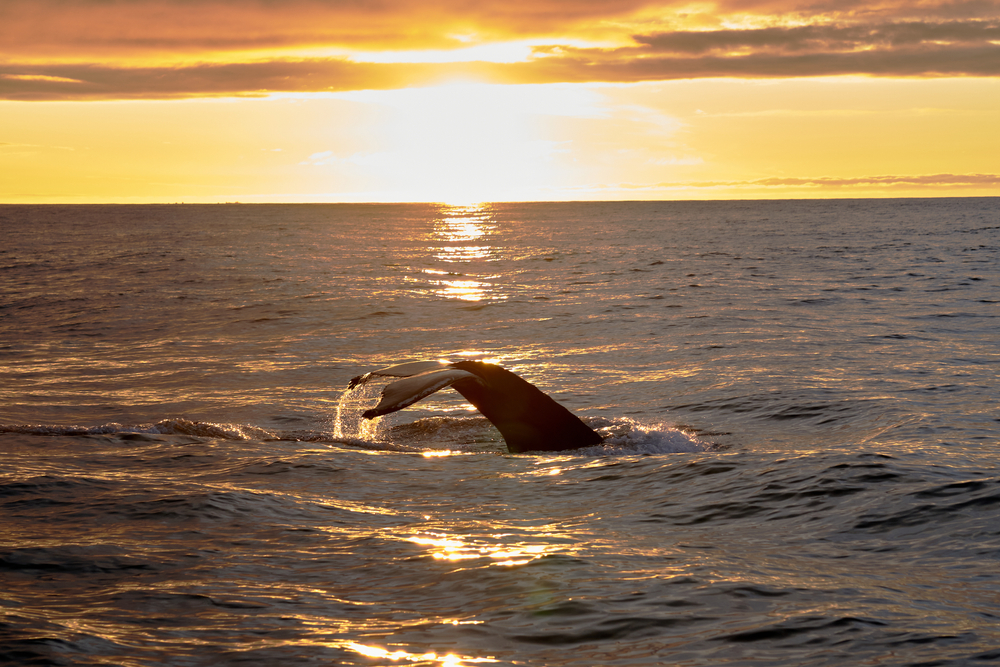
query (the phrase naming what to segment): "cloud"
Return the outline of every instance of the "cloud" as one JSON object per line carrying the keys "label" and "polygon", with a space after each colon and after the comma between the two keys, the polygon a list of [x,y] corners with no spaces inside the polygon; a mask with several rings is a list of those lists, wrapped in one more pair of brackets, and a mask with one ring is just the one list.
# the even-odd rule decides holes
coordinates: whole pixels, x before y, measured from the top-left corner
{"label": "cloud", "polygon": [[358,63],[345,59],[302,59],[258,62],[159,67],[122,67],[107,65],[0,66],[0,99],[27,100],[92,99],[159,99],[199,96],[260,96],[276,92],[335,92],[357,90],[382,90],[435,84],[459,77],[504,78],[493,63],[391,63]]}
{"label": "cloud", "polygon": [[976,46],[937,46],[884,50],[780,54],[760,53],[733,56],[709,55],[700,57],[662,56],[635,56],[635,49],[602,51],[570,50],[520,63],[359,63],[344,59],[307,59],[225,64],[201,64],[173,67],[121,67],[101,65],[0,66],[0,99],[30,100],[170,98],[200,96],[260,96],[278,92],[337,92],[355,90],[381,90],[439,84],[458,79],[474,79],[496,83],[635,82],[717,77],[804,77],[850,75],[906,77],[935,76],[1000,76],[1000,46],[991,44]]}
{"label": "cloud", "polygon": [[80,80],[63,77],[54,76],[39,74],[2,74],[0,78],[16,81],[35,81],[61,83],[81,83]]}
{"label": "cloud", "polygon": [[[121,59],[218,61],[225,54],[258,54],[299,49],[384,50],[446,49],[514,39],[543,38],[562,45],[575,38],[621,45],[633,34],[649,34],[645,44],[666,40],[688,49],[708,41],[812,40],[840,32],[840,39],[862,42],[868,25],[882,26],[877,31],[894,39],[908,39],[923,26],[951,40],[967,24],[974,30],[990,27],[974,24],[1000,20],[1000,6],[989,0],[717,0],[711,4],[693,4],[688,0],[478,0],[390,0],[350,2],[339,0],[47,0],[4,0],[0,5],[0,39],[8,62],[104,62]],[[709,35],[694,32],[709,29]]]}
{"label": "cloud", "polygon": [[715,181],[672,183],[662,183],[659,187],[675,187],[718,188],[747,187],[751,188],[770,187],[850,188],[865,187],[910,187],[915,186],[938,187],[994,187],[1000,185],[1000,174],[935,174],[931,175],[886,175],[843,178],[844,177],[783,178],[775,177],[741,181]]}
{"label": "cloud", "polygon": [[179,54],[196,57],[221,51],[241,51],[295,47],[344,47],[373,50],[394,49],[452,48],[464,45],[470,38],[493,40],[518,36],[563,34],[567,29],[574,32],[612,17],[624,17],[650,4],[649,0],[546,0],[529,2],[514,0],[384,0],[377,2],[346,2],[342,0],[107,0],[5,0],[0,5],[0,40],[7,56],[39,58],[121,56]]}
{"label": "cloud", "polygon": [[[712,14],[691,10],[696,6],[674,0],[487,0],[469,5],[462,0],[387,0],[377,3],[350,3],[331,0],[210,0],[6,0],[0,7],[0,42],[5,44],[4,60],[0,60],[0,98],[23,100],[168,98],[195,96],[264,95],[275,92],[331,92],[424,86],[461,78],[497,83],[630,82],[716,77],[793,77],[855,75],[906,77],[951,76],[1000,77],[1000,5],[982,0],[912,2],[780,0],[720,0]],[[531,38],[536,47],[520,62],[462,62],[457,50],[455,62],[392,61],[392,53],[488,44]],[[392,50],[367,60],[364,54],[379,49]]]}
{"label": "cloud", "polygon": [[696,57],[658,54],[654,49],[629,49],[601,50],[561,49],[551,57],[524,66],[526,80],[542,80],[628,82],[713,77],[794,77],[862,75],[905,77],[922,76],[1000,76],[1000,46],[993,44],[963,45],[922,45],[915,47],[840,51],[818,50],[799,50],[787,53],[764,49],[754,52],[731,55],[714,54]]}
{"label": "cloud", "polygon": [[956,22],[943,23],[915,22],[867,25],[814,25],[736,30],[684,31],[634,36],[635,40],[652,51],[660,53],[691,54],[760,51],[776,53],[830,52],[850,52],[865,49],[891,49],[912,47],[920,45],[964,45],[987,46],[993,41],[1000,41],[1000,24],[983,21]]}

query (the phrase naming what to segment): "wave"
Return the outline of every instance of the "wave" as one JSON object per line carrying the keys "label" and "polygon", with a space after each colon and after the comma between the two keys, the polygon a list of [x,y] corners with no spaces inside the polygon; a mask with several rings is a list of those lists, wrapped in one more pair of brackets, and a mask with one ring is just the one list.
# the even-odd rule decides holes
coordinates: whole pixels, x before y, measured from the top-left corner
{"label": "wave", "polygon": [[0,433],[10,433],[49,436],[122,435],[184,435],[231,440],[268,440],[283,439],[276,433],[250,425],[194,421],[181,418],[167,418],[154,423],[131,425],[112,422],[96,426],[58,425],[0,425]]}
{"label": "wave", "polygon": [[[351,440],[350,444],[383,446],[388,442],[400,447],[425,451],[449,450],[463,452],[506,452],[506,448],[498,431],[483,417],[463,417],[433,416],[382,428],[374,439],[338,437],[339,441]],[[557,453],[558,455],[581,456],[600,456],[702,452],[715,449],[715,446],[682,429],[663,423],[646,424],[629,418],[584,418],[585,422],[605,439],[601,444]],[[554,452],[543,452],[550,456]]]}
{"label": "wave", "polygon": [[687,453],[708,451],[716,447],[712,444],[702,440],[690,432],[665,423],[644,424],[629,418],[617,418],[609,420],[597,419],[584,420],[604,437],[602,445],[578,450],[582,453],[621,454],[638,454]]}
{"label": "wave", "polygon": [[[46,436],[114,436],[124,440],[153,440],[161,436],[180,436],[239,441],[263,441],[286,440],[338,444],[367,450],[405,453],[450,451],[472,453],[488,453],[507,452],[501,436],[486,418],[434,416],[394,425],[383,419],[377,425],[367,421],[347,427],[343,419],[336,419],[331,431],[313,430],[278,431],[265,429],[251,424],[222,423],[173,418],[166,418],[154,423],[136,424],[107,423],[95,426],[63,425],[0,425],[0,433]],[[714,449],[713,445],[684,430],[662,423],[645,424],[629,418],[590,418],[583,420],[603,436],[604,440],[600,445],[565,452],[570,455],[595,456],[700,452]]]}

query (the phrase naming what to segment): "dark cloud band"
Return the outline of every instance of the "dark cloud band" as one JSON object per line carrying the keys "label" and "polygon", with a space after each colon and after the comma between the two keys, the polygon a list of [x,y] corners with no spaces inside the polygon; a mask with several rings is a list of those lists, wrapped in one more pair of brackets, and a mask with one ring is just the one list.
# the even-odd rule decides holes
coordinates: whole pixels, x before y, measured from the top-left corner
{"label": "dark cloud band", "polygon": [[281,92],[329,92],[368,89],[386,89],[430,85],[462,77],[500,83],[633,82],[715,77],[800,77],[846,75],[865,75],[895,77],[961,76],[1000,77],[1000,46],[994,44],[964,45],[956,46],[939,45],[843,52],[690,56],[662,55],[646,49],[589,50],[565,49],[521,63],[435,63],[406,64],[361,63],[340,59],[275,60],[264,62],[149,68],[132,68],[101,65],[32,65],[0,64],[0,98],[11,100],[128,99],[133,98],[160,99],[197,96],[263,95]]}

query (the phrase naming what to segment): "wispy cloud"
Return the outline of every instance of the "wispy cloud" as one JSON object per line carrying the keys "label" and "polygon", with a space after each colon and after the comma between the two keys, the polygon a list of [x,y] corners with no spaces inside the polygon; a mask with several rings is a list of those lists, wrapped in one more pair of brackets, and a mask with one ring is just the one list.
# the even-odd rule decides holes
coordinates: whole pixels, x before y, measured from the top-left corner
{"label": "wispy cloud", "polygon": [[14,74],[9,73],[0,75],[0,78],[13,81],[32,82],[59,83],[83,83],[80,80],[63,77],[40,74]]}
{"label": "wispy cloud", "polygon": [[759,188],[763,187],[776,188],[801,187],[806,188],[855,188],[859,186],[882,187],[902,187],[925,186],[938,188],[943,186],[962,187],[987,187],[1000,185],[1000,174],[934,174],[930,175],[886,175],[855,177],[792,177],[788,178],[776,177],[738,181],[707,181],[676,183],[661,183],[659,187],[730,188]]}

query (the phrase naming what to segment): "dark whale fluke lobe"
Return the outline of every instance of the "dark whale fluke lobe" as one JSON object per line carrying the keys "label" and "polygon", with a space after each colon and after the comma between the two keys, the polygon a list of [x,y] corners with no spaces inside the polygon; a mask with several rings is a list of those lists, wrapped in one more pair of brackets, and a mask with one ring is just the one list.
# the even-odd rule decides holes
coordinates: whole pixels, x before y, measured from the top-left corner
{"label": "dark whale fluke lobe", "polygon": [[497,365],[476,361],[463,361],[452,363],[441,361],[406,362],[352,378],[348,388],[353,388],[377,377],[403,378],[384,387],[379,405],[361,414],[366,420],[400,410],[450,385],[482,413],[501,433],[511,454],[532,451],[562,451],[600,444],[603,438],[568,410],[530,383]]}

